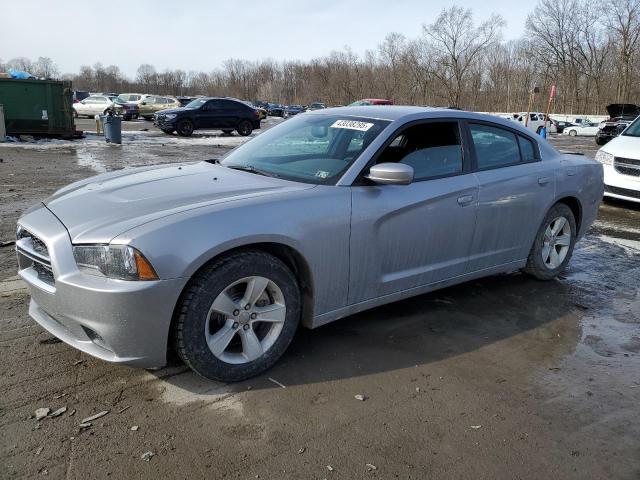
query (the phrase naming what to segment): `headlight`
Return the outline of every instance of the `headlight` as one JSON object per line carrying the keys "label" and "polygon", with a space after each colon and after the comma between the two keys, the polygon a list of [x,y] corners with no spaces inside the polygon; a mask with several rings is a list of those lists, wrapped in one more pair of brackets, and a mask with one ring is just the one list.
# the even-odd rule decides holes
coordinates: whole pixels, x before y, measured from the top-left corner
{"label": "headlight", "polygon": [[602,150],[600,150],[596,153],[595,158],[595,160],[605,165],[611,165],[613,162],[614,157],[613,155]]}
{"label": "headlight", "polygon": [[176,114],[165,114],[165,119],[169,119],[169,120],[174,118],[178,115]]}
{"label": "headlight", "polygon": [[154,269],[142,254],[134,248],[126,245],[81,245],[73,247],[74,258],[79,269],[85,273],[93,275],[123,280],[157,280],[158,277]]}

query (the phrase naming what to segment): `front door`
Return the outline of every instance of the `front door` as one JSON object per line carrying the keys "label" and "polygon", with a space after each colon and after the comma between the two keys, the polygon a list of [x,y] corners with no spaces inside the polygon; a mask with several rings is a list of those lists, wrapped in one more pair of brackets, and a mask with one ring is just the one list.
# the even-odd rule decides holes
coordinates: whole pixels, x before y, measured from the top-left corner
{"label": "front door", "polygon": [[375,163],[398,162],[414,167],[414,182],[409,185],[352,185],[352,211],[349,300],[351,304],[441,281],[464,274],[467,269],[469,251],[475,228],[478,187],[476,177],[471,171],[458,122],[440,120],[412,125],[399,132],[377,157]]}

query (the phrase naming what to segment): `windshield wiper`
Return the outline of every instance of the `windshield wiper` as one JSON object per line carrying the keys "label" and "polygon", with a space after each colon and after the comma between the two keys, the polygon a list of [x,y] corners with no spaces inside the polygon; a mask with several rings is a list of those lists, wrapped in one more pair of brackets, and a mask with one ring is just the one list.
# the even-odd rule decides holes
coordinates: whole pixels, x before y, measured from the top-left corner
{"label": "windshield wiper", "polygon": [[222,165],[231,169],[243,171],[252,173],[269,177],[279,177],[276,174],[259,169],[252,166],[246,165]]}

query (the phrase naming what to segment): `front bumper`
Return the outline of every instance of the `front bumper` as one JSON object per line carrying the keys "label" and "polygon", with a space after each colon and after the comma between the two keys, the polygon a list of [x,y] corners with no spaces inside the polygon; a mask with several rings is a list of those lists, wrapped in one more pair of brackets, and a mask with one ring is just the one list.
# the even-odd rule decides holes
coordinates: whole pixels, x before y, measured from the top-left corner
{"label": "front bumper", "polygon": [[31,293],[30,316],[44,328],[66,343],[80,350],[103,360],[148,368],[163,366],[166,362],[169,330],[174,307],[186,282],[182,279],[150,281],[122,281],[84,274],[78,270],[73,257],[72,246],[67,230],[49,210],[43,206],[30,212],[18,221],[22,227],[46,244],[52,272],[52,278],[43,277],[26,251],[17,246],[19,274],[26,282]]}
{"label": "front bumper", "polygon": [[640,202],[640,176],[621,174],[614,165],[604,165],[604,180],[605,188],[604,195],[610,197],[636,202]]}

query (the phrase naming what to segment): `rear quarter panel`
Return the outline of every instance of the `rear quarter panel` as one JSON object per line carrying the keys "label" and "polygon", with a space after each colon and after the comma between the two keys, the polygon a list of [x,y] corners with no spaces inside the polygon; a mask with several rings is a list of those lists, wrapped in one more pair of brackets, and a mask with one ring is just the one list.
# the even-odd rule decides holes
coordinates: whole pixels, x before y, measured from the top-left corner
{"label": "rear quarter panel", "polygon": [[560,154],[559,159],[559,167],[556,172],[556,198],[575,197],[580,202],[582,217],[578,234],[578,238],[582,237],[597,217],[598,209],[604,193],[603,168],[600,163],[581,155]]}

